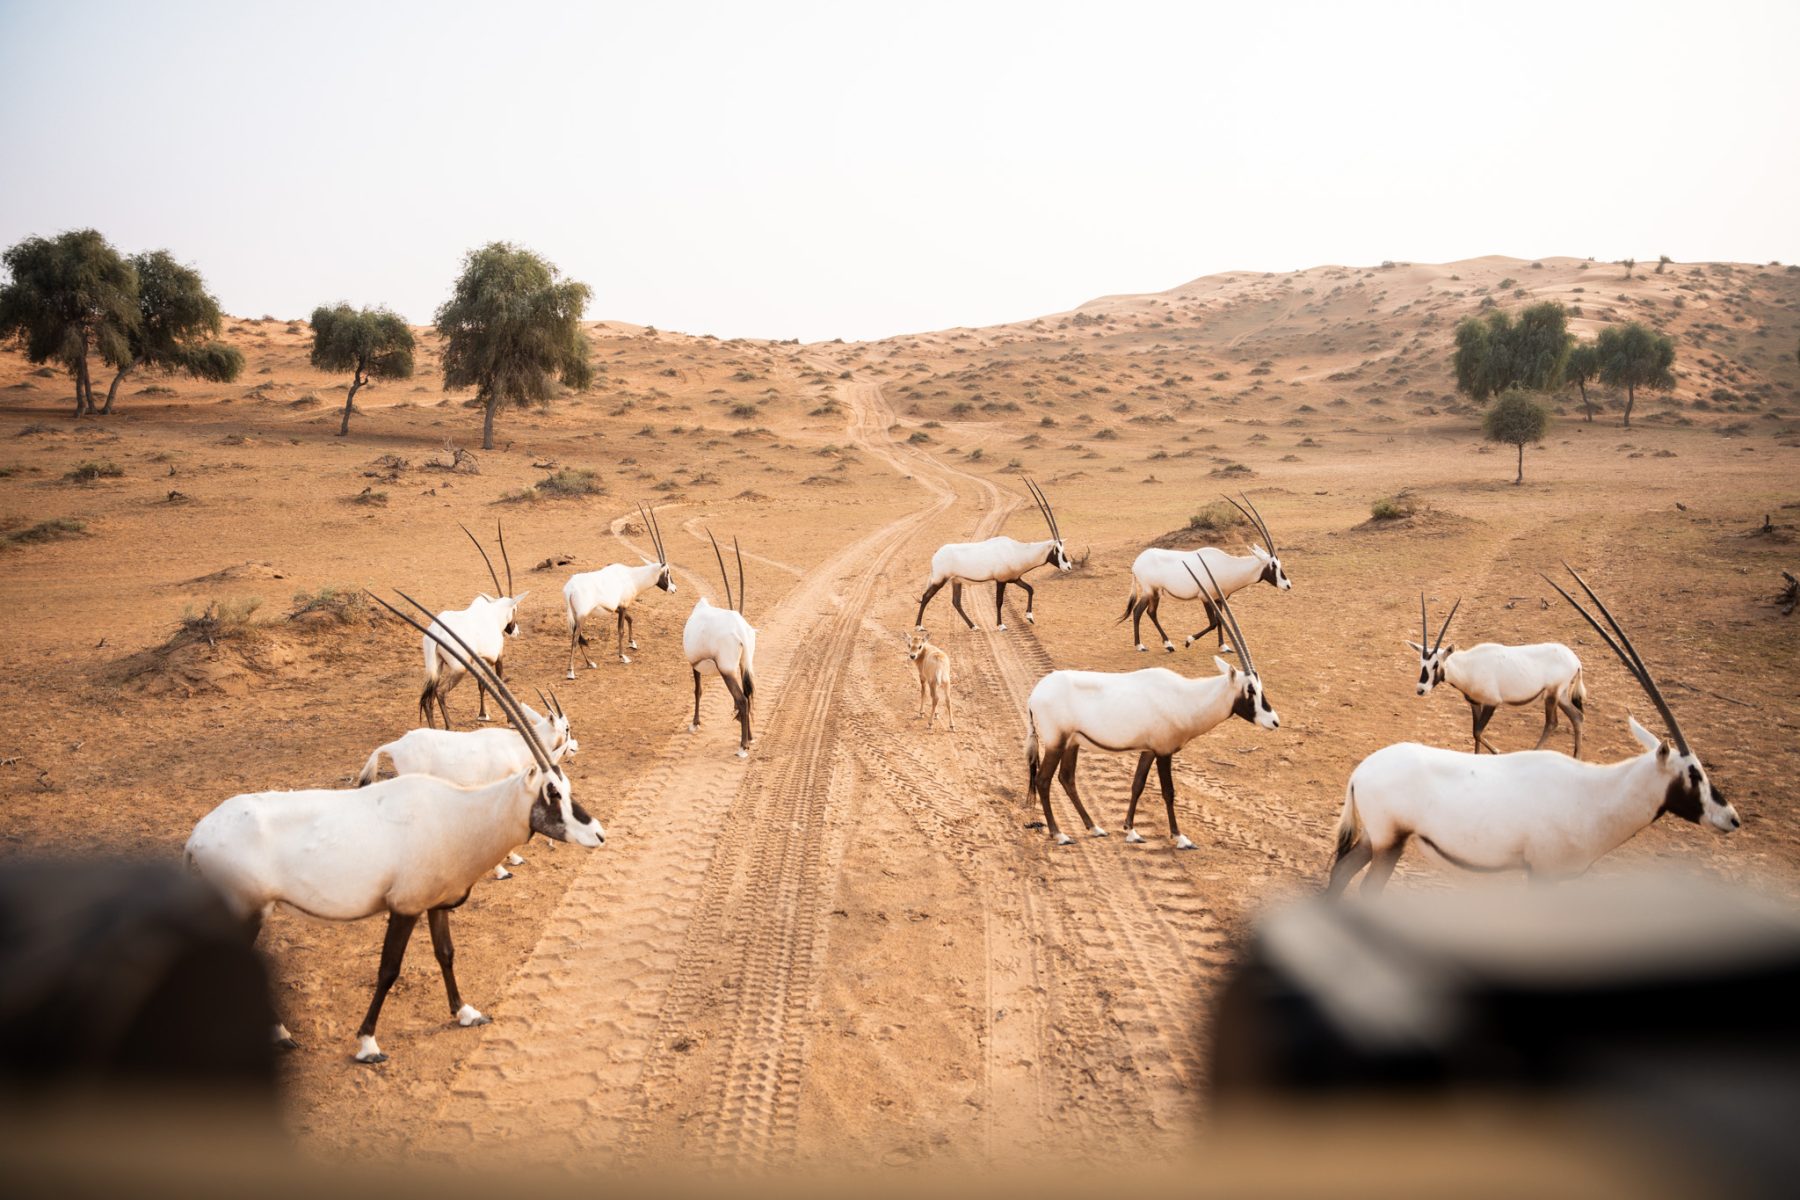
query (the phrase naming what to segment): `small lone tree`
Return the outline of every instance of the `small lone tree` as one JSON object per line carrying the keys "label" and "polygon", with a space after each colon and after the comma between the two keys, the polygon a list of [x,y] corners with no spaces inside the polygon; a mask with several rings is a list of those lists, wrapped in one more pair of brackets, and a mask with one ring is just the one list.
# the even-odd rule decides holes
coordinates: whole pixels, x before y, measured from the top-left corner
{"label": "small lone tree", "polygon": [[356,393],[373,379],[404,379],[413,375],[414,336],[402,317],[384,308],[356,310],[344,303],[333,307],[320,306],[312,313],[313,345],[309,362],[316,368],[333,372],[352,371],[352,375],[338,436],[347,436]]}
{"label": "small lone tree", "polygon": [[0,343],[17,342],[33,364],[54,360],[68,370],[76,389],[75,417],[96,411],[88,363],[89,351],[97,352],[105,363],[116,365],[129,358],[129,334],[137,322],[137,279],[130,265],[95,229],[70,231],[51,239],[33,236],[9,248],[1,258],[11,279],[0,290]]}
{"label": "small lone tree", "polygon": [[1632,272],[1636,265],[1636,258],[1628,258],[1621,260],[1621,264],[1626,268],[1625,279],[1630,280]]}
{"label": "small lone tree", "polygon": [[538,254],[502,241],[469,252],[450,299],[437,311],[435,323],[445,342],[443,354],[444,390],[474,387],[484,408],[483,448],[492,450],[494,417],[499,403],[548,403],[553,375],[570,387],[583,391],[592,381],[592,369],[580,321],[591,291],[585,284],[562,278],[559,271]]}
{"label": "small lone tree", "polygon": [[1542,440],[1548,427],[1549,413],[1547,407],[1523,390],[1515,388],[1504,393],[1484,418],[1484,434],[1489,441],[1516,445],[1518,451],[1517,470],[1515,485],[1522,483],[1523,450],[1527,444],[1534,444]]}
{"label": "small lone tree", "polygon": [[1637,388],[1642,387],[1660,391],[1672,390],[1675,382],[1672,367],[1674,356],[1673,340],[1667,335],[1656,333],[1641,323],[1633,321],[1604,328],[1599,334],[1596,344],[1600,362],[1600,380],[1610,387],[1623,387],[1628,395],[1623,425],[1629,428]]}
{"label": "small lone tree", "polygon": [[231,382],[241,373],[245,358],[240,350],[217,340],[223,324],[220,308],[197,271],[178,262],[166,249],[136,254],[129,261],[137,280],[137,322],[127,333],[128,350],[109,387],[101,413],[110,415],[122,380],[140,366],[215,382]]}
{"label": "small lone tree", "polygon": [[1666,269],[1673,261],[1670,256],[1665,254],[1659,256],[1659,260],[1654,272],[1659,275],[1664,274]]}
{"label": "small lone tree", "polygon": [[1578,386],[1584,407],[1586,421],[1592,423],[1594,410],[1586,389],[1587,383],[1596,379],[1600,372],[1601,362],[1597,343],[1589,341],[1575,343],[1570,350],[1565,366],[1565,377]]}

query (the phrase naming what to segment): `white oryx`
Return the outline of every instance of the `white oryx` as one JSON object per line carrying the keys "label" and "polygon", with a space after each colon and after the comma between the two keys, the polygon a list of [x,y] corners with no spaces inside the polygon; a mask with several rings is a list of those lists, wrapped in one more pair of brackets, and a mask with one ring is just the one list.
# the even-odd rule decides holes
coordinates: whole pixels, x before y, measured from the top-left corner
{"label": "white oryx", "polygon": [[[488,689],[531,751],[529,768],[484,786],[464,787],[426,775],[404,775],[357,789],[251,793],[231,797],[198,822],[184,849],[187,866],[216,889],[255,939],[267,914],[280,904],[322,920],[351,921],[386,912],[388,919],[375,993],[358,1035],[357,1062],[384,1061],[375,1037],[376,1023],[420,915],[426,916],[454,1020],[465,1027],[487,1023],[488,1017],[461,999],[454,975],[449,913],[465,901],[478,878],[533,832],[589,848],[604,844],[604,829],[572,799],[568,778],[552,761],[505,685],[451,629],[449,639],[436,642],[441,651]],[[440,636],[381,600],[381,604],[430,637]],[[283,1025],[274,1030],[279,1043],[291,1049],[294,1042]]]}
{"label": "white oryx", "polygon": [[[672,595],[676,590],[663,541],[654,519],[654,510],[646,512],[640,503],[639,510],[658,556],[655,562],[645,559],[636,567],[615,563],[592,572],[579,573],[571,577],[564,586],[565,611],[570,631],[569,659],[566,678],[574,681],[577,650],[589,641],[580,631],[581,623],[598,608],[615,614],[620,662],[631,663],[625,649],[638,650],[629,605],[645,590],[655,586]],[[586,665],[593,670],[598,665],[589,658]]]}
{"label": "white oryx", "polygon": [[[466,526],[461,526],[481,554],[499,595],[480,594],[465,608],[437,613],[431,629],[438,632],[453,631],[497,676],[504,677],[505,638],[517,635],[516,608],[529,593],[511,594],[512,577],[502,529],[497,520],[497,534],[508,578],[504,593],[487,552]],[[434,700],[446,730],[452,727],[444,698],[461,680],[465,672],[455,657],[440,653],[439,641],[428,634],[421,641],[425,675],[419,699],[420,717],[427,727],[433,726],[431,706]],[[487,690],[479,689],[478,721],[489,721],[486,708]]]}
{"label": "white oryx", "polygon": [[1443,637],[1461,601],[1457,599],[1433,643],[1429,639],[1425,597],[1421,592],[1422,643],[1404,642],[1420,655],[1419,697],[1427,695],[1439,683],[1447,683],[1461,693],[1470,705],[1475,753],[1485,747],[1490,753],[1498,753],[1483,733],[1499,706],[1524,706],[1543,701],[1544,725],[1534,749],[1540,749],[1556,726],[1558,710],[1567,715],[1573,730],[1573,756],[1579,758],[1586,697],[1581,661],[1570,648],[1557,642],[1515,646],[1484,642],[1464,650],[1443,645]]}
{"label": "white oryx", "polygon": [[941,701],[945,710],[950,730],[954,731],[954,719],[951,704],[951,673],[948,655],[944,650],[930,643],[926,630],[920,628],[907,635],[906,655],[915,665],[919,677],[920,697],[918,715],[925,715],[927,696],[930,702],[930,713],[927,729],[934,727],[936,712]]}
{"label": "white oryx", "polygon": [[1002,606],[1007,584],[1017,584],[1027,595],[1025,620],[1035,624],[1033,608],[1035,592],[1023,576],[1045,564],[1066,572],[1072,569],[1054,514],[1041,489],[1030,479],[1025,481],[1052,535],[1049,540],[1025,543],[1002,535],[979,542],[945,544],[932,557],[930,581],[919,603],[915,627],[923,627],[925,608],[946,582],[951,584],[952,605],[970,628],[976,627],[962,606],[962,590],[965,583],[995,582],[996,625],[998,630],[1005,631]]}
{"label": "white oryx", "polygon": [[1666,813],[1728,833],[1742,825],[1737,813],[1710,781],[1644,663],[1613,615],[1573,569],[1569,572],[1605,618],[1617,640],[1565,590],[1551,582],[1619,657],[1658,711],[1673,742],[1671,747],[1631,717],[1629,725],[1645,752],[1613,764],[1586,763],[1551,751],[1526,751],[1491,757],[1409,743],[1388,746],[1368,756],[1351,774],[1338,827],[1336,854],[1326,894],[1337,895],[1365,865],[1371,865],[1362,890],[1377,894],[1386,883],[1410,838],[1416,837],[1452,865],[1475,871],[1521,870],[1538,879],[1575,877]]}
{"label": "white oryx", "polygon": [[1215,604],[1216,594],[1195,584],[1193,572],[1182,570],[1196,555],[1204,562],[1225,598],[1259,580],[1285,591],[1293,587],[1276,553],[1274,539],[1248,496],[1242,494],[1245,504],[1224,496],[1259,532],[1268,548],[1251,541],[1248,556],[1233,555],[1212,546],[1186,551],[1150,547],[1141,552],[1132,565],[1132,587],[1121,621],[1132,619],[1134,644],[1139,652],[1148,651],[1141,638],[1141,619],[1147,615],[1163,640],[1163,649],[1172,653],[1176,648],[1157,618],[1162,597],[1186,601],[1202,599],[1209,624],[1184,640],[1188,647],[1212,630],[1218,630],[1220,652],[1230,652]]}
{"label": "white oryx", "polygon": [[723,578],[728,606],[719,609],[702,596],[697,601],[684,629],[684,651],[693,672],[694,712],[690,732],[699,731],[702,674],[717,674],[722,678],[733,699],[741,733],[737,757],[747,757],[752,742],[752,707],[755,693],[754,664],[757,632],[741,614],[744,601],[744,579],[741,551],[733,537],[738,569],[738,587],[735,600],[718,545],[708,530]]}
{"label": "white oryx", "polygon": [[[500,781],[528,768],[534,760],[525,739],[510,727],[459,731],[419,728],[374,749],[356,779],[356,786],[365,787],[377,780],[383,755],[389,758],[395,775],[419,774],[432,776],[467,788]],[[518,704],[536,739],[556,765],[579,752],[579,744],[571,734],[569,719],[554,695],[546,698],[539,694],[550,715],[541,715],[522,702]],[[521,865],[523,860],[514,850],[493,871],[494,879],[503,880],[513,877],[505,867]]]}
{"label": "white oryx", "polygon": [[1135,812],[1153,762],[1157,767],[1171,834],[1177,849],[1193,849],[1195,844],[1178,830],[1174,799],[1172,756],[1193,739],[1235,715],[1266,729],[1279,728],[1279,717],[1268,702],[1248,647],[1226,600],[1219,603],[1240,652],[1242,671],[1215,657],[1219,674],[1191,679],[1161,667],[1122,673],[1060,670],[1049,673],[1034,688],[1028,700],[1027,762],[1029,771],[1028,792],[1040,795],[1048,832],[1059,845],[1072,841],[1059,830],[1051,807],[1050,781],[1056,774],[1083,823],[1095,837],[1105,836],[1105,830],[1090,820],[1076,789],[1077,758],[1083,745],[1111,752],[1139,752],[1125,824],[1127,842],[1143,841],[1135,829]]}

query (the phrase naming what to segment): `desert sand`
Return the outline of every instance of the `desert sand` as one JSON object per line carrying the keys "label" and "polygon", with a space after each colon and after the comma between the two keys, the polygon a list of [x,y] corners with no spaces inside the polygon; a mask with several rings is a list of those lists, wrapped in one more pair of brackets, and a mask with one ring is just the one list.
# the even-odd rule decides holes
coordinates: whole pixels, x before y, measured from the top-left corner
{"label": "desert sand", "polygon": [[[456,919],[460,983],[494,1024],[466,1030],[447,1020],[437,969],[420,935],[382,1018],[383,1066],[349,1062],[381,945],[381,921],[338,927],[278,914],[264,933],[281,1009],[302,1048],[284,1059],[288,1124],[308,1152],[464,1159],[502,1143],[522,1159],[612,1165],[965,1164],[1169,1158],[1206,1122],[1207,1002],[1259,907],[1322,885],[1346,775],[1371,750],[1402,739],[1467,748],[1468,709],[1452,692],[1413,696],[1418,593],[1440,614],[1463,600],[1449,640],[1567,641],[1587,664],[1587,757],[1635,753],[1625,714],[1654,715],[1619,665],[1537,576],[1567,558],[1612,600],[1745,827],[1730,838],[1665,819],[1599,865],[1601,873],[1661,862],[1800,895],[1795,622],[1770,605],[1800,522],[1800,271],[1770,264],[1671,264],[1663,274],[1568,258],[1230,273],[1002,327],[811,345],[734,341],[595,322],[596,388],[500,416],[495,452],[473,451],[479,473],[434,469],[446,445],[479,446],[479,413],[441,391],[428,330],[416,379],[366,388],[348,439],[334,436],[346,381],[311,371],[304,323],[237,318],[227,331],[250,365],[232,386],[133,377],[112,419],[71,421],[67,380],[0,355],[0,533],[65,518],[85,523],[76,535],[0,548],[7,619],[0,822],[6,850],[175,856],[196,819],[237,791],[348,784],[371,748],[415,723],[417,636],[360,609],[290,618],[298,593],[399,587],[444,608],[489,585],[457,522],[489,534],[501,519],[526,603],[507,667],[519,691],[555,684],[583,743],[570,775],[609,836],[598,851],[532,841],[513,881],[482,881]],[[1116,836],[1057,849],[1027,823],[1022,704],[1035,679],[1053,668],[1212,670],[1212,639],[1173,655],[1136,653],[1120,616],[1142,546],[1204,544],[1189,515],[1242,488],[1267,516],[1294,590],[1252,587],[1234,603],[1283,728],[1227,722],[1176,756],[1178,805],[1196,852],[1174,851],[1150,802],[1141,846]],[[1478,412],[1453,396],[1447,354],[1453,324],[1491,298],[1505,307],[1549,297],[1580,308],[1577,331],[1633,316],[1678,335],[1677,390],[1641,396],[1629,431],[1613,394],[1590,424],[1572,393],[1514,487],[1512,450],[1481,445]],[[997,533],[1042,537],[1023,474],[1050,495],[1078,569],[1039,575],[1035,627],[1015,591],[996,633],[991,591],[973,591],[967,631],[940,594],[926,622],[952,660],[958,729],[925,732],[903,643],[935,547]],[[741,538],[760,649],[758,746],[741,762],[724,690],[713,681],[695,734],[679,630],[696,595],[722,597],[705,531]],[[567,574],[651,552],[633,505],[657,503],[680,590],[641,598],[632,664],[611,658],[609,622],[591,627],[598,666],[568,683],[560,587]],[[1089,753],[1081,782],[1103,825],[1120,824],[1133,760]],[[1408,854],[1395,888],[1514,887]],[[214,643],[178,631],[182,616],[253,599],[252,625]],[[561,467],[598,471],[602,495],[508,499]],[[1540,715],[1514,709],[1488,727],[1503,749],[1530,746]],[[1405,492],[1414,516],[1375,523],[1371,502]],[[1204,622],[1172,604],[1163,619],[1177,640]],[[87,462],[116,464],[116,477],[65,479]],[[464,687],[450,705],[466,724],[475,696]]]}

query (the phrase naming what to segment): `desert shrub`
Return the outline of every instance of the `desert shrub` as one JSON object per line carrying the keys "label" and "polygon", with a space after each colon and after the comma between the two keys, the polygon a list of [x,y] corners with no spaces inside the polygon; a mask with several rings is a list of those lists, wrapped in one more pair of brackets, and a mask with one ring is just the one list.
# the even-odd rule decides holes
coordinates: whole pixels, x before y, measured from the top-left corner
{"label": "desert shrub", "polygon": [[1244,523],[1244,518],[1233,505],[1223,501],[1214,501],[1188,517],[1187,529],[1198,531],[1215,532],[1225,531]]}
{"label": "desert shrub", "polygon": [[1376,499],[1371,505],[1370,511],[1372,519],[1380,521],[1402,519],[1413,516],[1417,510],[1416,502],[1404,493]]}
{"label": "desert shrub", "polygon": [[350,623],[367,617],[369,610],[366,596],[360,588],[325,585],[312,592],[301,590],[294,594],[293,607],[288,616],[290,620],[315,615],[326,616],[341,623]]}
{"label": "desert shrub", "polygon": [[205,640],[210,645],[219,641],[242,637],[252,632],[255,626],[254,615],[262,606],[262,598],[253,596],[232,600],[210,602],[204,610],[198,613],[189,608],[184,610],[179,622],[175,640]]}
{"label": "desert shrub", "polygon": [[104,478],[121,478],[124,474],[122,468],[110,461],[103,462],[86,461],[67,473],[63,477],[65,481],[86,484]]}
{"label": "desert shrub", "polygon": [[1254,473],[1251,468],[1244,464],[1233,462],[1216,467],[1209,472],[1210,476],[1221,477],[1233,477],[1248,476]]}
{"label": "desert shrub", "polygon": [[930,435],[921,430],[916,430],[907,439],[909,444],[922,444],[930,441]]}
{"label": "desert shrub", "polygon": [[5,546],[43,543],[63,540],[86,535],[86,522],[72,518],[53,518],[19,530],[0,535],[0,544]]}

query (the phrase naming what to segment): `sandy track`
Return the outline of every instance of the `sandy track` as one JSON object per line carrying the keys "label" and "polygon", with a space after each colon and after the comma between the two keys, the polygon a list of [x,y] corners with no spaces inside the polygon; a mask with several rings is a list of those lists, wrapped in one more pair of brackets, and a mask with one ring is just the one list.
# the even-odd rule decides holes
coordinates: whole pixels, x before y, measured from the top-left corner
{"label": "sandy track", "polygon": [[[829,935],[845,852],[877,831],[844,815],[873,793],[905,822],[906,853],[950,864],[957,894],[921,897],[979,924],[979,997],[965,1017],[978,1050],[975,1135],[953,1135],[947,1152],[990,1163],[1027,1158],[1050,1147],[1098,1160],[1129,1151],[1170,1150],[1193,1128],[1202,1080],[1202,994],[1225,960],[1224,923],[1207,897],[1200,857],[1176,854],[1162,837],[1140,846],[1095,841],[1060,850],[1025,829],[1020,713],[1031,685],[1053,664],[1018,611],[1004,634],[985,629],[950,635],[962,722],[956,735],[920,737],[909,723],[911,696],[882,655],[890,636],[910,624],[919,564],[938,543],[936,523],[959,501],[980,506],[979,537],[997,531],[1020,500],[890,439],[891,410],[875,385],[847,384],[853,442],[921,486],[922,505],[846,545],[760,618],[759,745],[747,765],[732,758],[730,717],[721,689],[710,691],[702,732],[673,734],[549,919],[541,939],[458,1074],[421,1149],[453,1154],[498,1142],[529,1156],[624,1165],[674,1161],[713,1170],[771,1167],[831,1154],[808,1134],[808,1101],[821,991],[833,982]],[[1317,847],[1292,813],[1235,816],[1216,784],[1188,761],[1179,772],[1183,813],[1212,834],[1291,870]],[[1085,789],[1109,824],[1123,811],[1129,763],[1101,761],[1083,770]],[[872,1039],[852,1039],[827,1049],[842,1071],[878,1075],[896,1065]],[[913,1102],[927,1105],[954,1091],[951,1078],[917,1082]],[[925,1126],[948,1115],[914,1111],[903,1123]],[[955,1062],[916,1064],[914,1070],[956,1073]]]}

